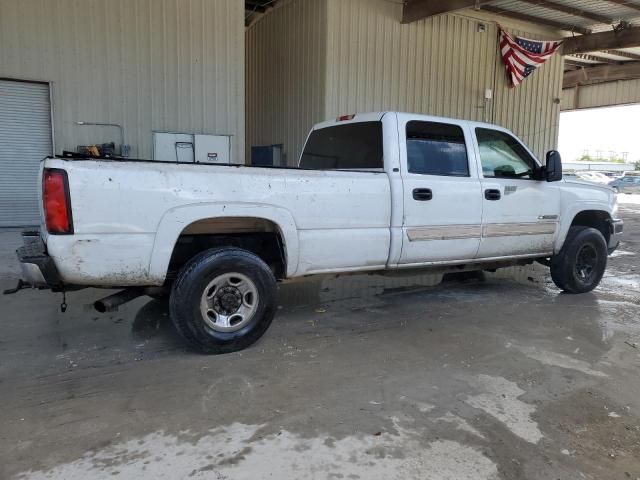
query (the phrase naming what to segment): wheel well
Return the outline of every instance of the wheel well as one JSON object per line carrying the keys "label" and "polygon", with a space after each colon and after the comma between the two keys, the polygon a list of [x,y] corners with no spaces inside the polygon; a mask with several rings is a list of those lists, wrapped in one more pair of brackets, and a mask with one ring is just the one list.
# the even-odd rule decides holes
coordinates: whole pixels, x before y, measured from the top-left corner
{"label": "wheel well", "polygon": [[188,225],[181,233],[174,246],[169,265],[168,278],[173,280],[181,267],[189,260],[202,251],[216,247],[232,246],[248,250],[260,257],[272,270],[277,279],[283,278],[286,274],[286,251],[283,237],[279,228],[274,222],[265,219],[249,217],[225,217],[221,218],[212,218],[199,220]]}
{"label": "wheel well", "polygon": [[579,212],[573,220],[571,226],[583,226],[595,228],[601,232],[608,244],[611,233],[611,219],[609,214],[606,211],[590,210]]}

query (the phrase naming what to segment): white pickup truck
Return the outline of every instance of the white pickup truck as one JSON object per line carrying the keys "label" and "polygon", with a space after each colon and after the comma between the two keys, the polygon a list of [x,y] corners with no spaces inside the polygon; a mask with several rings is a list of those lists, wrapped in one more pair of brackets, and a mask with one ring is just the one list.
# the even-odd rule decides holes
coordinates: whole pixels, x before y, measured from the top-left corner
{"label": "white pickup truck", "polygon": [[316,125],[308,137],[298,168],[248,167],[127,160],[47,158],[42,163],[42,224],[40,232],[24,233],[25,245],[17,251],[24,272],[20,287],[29,286],[65,291],[87,286],[125,289],[95,303],[102,312],[143,294],[170,296],[170,313],[177,330],[196,349],[209,353],[237,351],[255,342],[269,326],[275,313],[276,282],[316,274],[394,270],[412,268],[470,270],[492,269],[537,261],[549,266],[554,283],[565,292],[578,293],[594,290],[603,276],[608,256],[618,245],[624,223],[617,218],[616,194],[610,187],[563,180],[559,153],[550,151],[544,165],[508,130],[489,124],[404,113],[389,112],[350,115]]}

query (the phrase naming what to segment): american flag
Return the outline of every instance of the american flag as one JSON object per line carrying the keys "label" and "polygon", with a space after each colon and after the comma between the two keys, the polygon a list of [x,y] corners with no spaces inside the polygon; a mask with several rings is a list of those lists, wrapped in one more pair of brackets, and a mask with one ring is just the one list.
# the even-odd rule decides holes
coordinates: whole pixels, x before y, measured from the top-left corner
{"label": "american flag", "polygon": [[525,77],[529,76],[535,69],[541,65],[556,52],[562,43],[561,41],[544,41],[532,40],[520,37],[513,38],[501,28],[499,28],[499,34],[501,54],[506,67],[507,73],[511,81],[511,86],[514,87],[519,85]]}

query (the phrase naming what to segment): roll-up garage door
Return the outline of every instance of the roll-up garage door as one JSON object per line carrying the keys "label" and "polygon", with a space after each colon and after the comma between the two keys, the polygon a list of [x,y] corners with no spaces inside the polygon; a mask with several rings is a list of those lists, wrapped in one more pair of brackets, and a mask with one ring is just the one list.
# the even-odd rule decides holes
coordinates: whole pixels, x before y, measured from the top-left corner
{"label": "roll-up garage door", "polygon": [[0,227],[33,226],[39,224],[39,209],[37,197],[39,185],[38,172],[40,160],[52,153],[52,135],[49,90],[48,84],[5,80],[0,79]]}

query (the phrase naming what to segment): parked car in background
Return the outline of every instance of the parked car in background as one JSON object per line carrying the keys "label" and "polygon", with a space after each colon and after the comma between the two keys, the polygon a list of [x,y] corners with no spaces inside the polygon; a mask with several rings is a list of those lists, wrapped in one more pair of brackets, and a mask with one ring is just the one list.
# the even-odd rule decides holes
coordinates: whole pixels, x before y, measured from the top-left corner
{"label": "parked car in background", "polygon": [[580,179],[586,181],[603,184],[608,184],[611,182],[611,178],[607,177],[607,176],[600,172],[592,171],[584,171],[582,172],[576,172],[576,176]]}
{"label": "parked car in background", "polygon": [[640,175],[632,175],[624,174],[626,175],[613,181],[608,184],[617,192],[620,193],[640,193]]}
{"label": "parked car in background", "polygon": [[595,183],[594,179],[589,172],[577,171],[579,172],[574,172],[573,177],[573,179]]}

